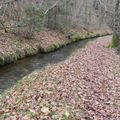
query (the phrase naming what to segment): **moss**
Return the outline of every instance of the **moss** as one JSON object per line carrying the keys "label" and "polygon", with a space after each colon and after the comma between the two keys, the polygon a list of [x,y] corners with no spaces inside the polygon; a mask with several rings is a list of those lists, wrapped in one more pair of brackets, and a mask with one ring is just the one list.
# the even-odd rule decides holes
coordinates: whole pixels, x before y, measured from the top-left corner
{"label": "moss", "polygon": [[92,38],[97,34],[92,32],[90,33],[89,34],[89,38]]}
{"label": "moss", "polygon": [[55,48],[57,49],[61,46],[58,44],[59,43],[55,44]]}
{"label": "moss", "polygon": [[113,33],[112,40],[112,42],[111,47],[114,48],[118,46],[119,44],[119,38],[116,33]]}
{"label": "moss", "polygon": [[48,46],[50,47],[45,48],[41,48],[41,52],[46,53],[50,52],[51,51],[52,52],[55,48],[55,46],[53,45]]}
{"label": "moss", "polygon": [[10,55],[5,55],[2,57],[0,57],[0,65],[2,65],[13,62],[14,60],[15,62],[14,56]]}
{"label": "moss", "polygon": [[38,49],[37,48],[33,48],[31,47],[25,50],[25,56],[30,56],[35,54],[38,53]]}
{"label": "moss", "polygon": [[92,32],[91,34],[90,32],[89,38],[93,38],[101,36],[100,35],[100,34],[96,32]]}
{"label": "moss", "polygon": [[71,36],[71,40],[73,41],[77,41],[75,40],[78,39],[78,36],[79,35],[75,34]]}
{"label": "moss", "polygon": [[100,35],[103,36],[101,33],[93,32],[89,32],[91,33],[86,33],[81,35],[75,34],[71,37],[72,41],[77,41],[87,39],[96,37],[100,37]]}
{"label": "moss", "polygon": [[21,55],[19,51],[16,51],[16,58],[19,59],[21,58]]}
{"label": "moss", "polygon": [[46,48],[42,48],[41,51],[42,52],[44,53],[48,53],[54,51],[58,49],[71,43],[71,42],[68,41],[67,43],[66,41],[60,44],[56,43],[58,44],[53,44]]}
{"label": "moss", "polygon": [[83,34],[79,36],[79,40],[83,40],[87,38],[87,34]]}
{"label": "moss", "polygon": [[3,57],[0,57],[0,65],[4,65],[5,61]]}
{"label": "moss", "polygon": [[48,52],[50,52],[51,50],[51,52],[55,50],[56,48],[54,44],[49,47]]}
{"label": "moss", "polygon": [[71,37],[71,38],[73,42],[76,41],[87,39],[91,38],[98,37],[101,35],[95,32],[90,32],[92,33],[86,33],[81,35],[75,34],[72,36]]}
{"label": "moss", "polygon": [[74,42],[75,41],[83,40],[87,38],[88,38],[88,34],[81,34],[83,35],[73,34],[75,35],[71,36],[71,40]]}

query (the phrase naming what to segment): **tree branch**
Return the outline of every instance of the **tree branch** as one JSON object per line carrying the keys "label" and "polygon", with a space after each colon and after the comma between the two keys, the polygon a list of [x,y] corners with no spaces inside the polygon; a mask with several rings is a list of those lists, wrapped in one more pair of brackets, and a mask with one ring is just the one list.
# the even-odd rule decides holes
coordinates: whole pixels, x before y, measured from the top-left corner
{"label": "tree branch", "polygon": [[114,14],[114,12],[110,11],[108,11],[107,6],[100,0],[98,0],[98,1],[103,8],[105,9],[105,13],[109,13]]}
{"label": "tree branch", "polygon": [[56,2],[49,8],[44,12],[44,16],[45,15],[53,8],[62,0],[59,0]]}

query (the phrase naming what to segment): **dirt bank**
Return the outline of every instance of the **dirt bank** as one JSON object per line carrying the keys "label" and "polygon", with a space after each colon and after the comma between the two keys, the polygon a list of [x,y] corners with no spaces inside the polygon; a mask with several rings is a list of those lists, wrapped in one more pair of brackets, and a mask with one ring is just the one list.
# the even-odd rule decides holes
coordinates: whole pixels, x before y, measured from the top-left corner
{"label": "dirt bank", "polygon": [[89,32],[84,32],[79,34],[75,34],[71,36],[71,39],[67,39],[64,34],[54,31],[47,30],[49,31],[41,32],[36,34],[34,39],[27,40],[22,38],[16,37],[15,36],[10,34],[0,33],[0,65],[4,65],[4,64],[13,62],[17,60],[25,57],[28,56],[34,55],[40,52],[42,52],[44,53],[53,51],[57,49],[73,42],[80,41],[78,40],[83,40],[89,38],[97,37],[107,35],[112,33],[109,31],[103,31]]}

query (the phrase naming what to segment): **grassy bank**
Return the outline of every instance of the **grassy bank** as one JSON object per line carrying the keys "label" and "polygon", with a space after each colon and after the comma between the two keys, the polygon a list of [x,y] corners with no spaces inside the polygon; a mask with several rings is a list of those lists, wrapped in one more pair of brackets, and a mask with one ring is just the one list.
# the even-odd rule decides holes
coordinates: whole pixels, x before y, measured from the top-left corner
{"label": "grassy bank", "polygon": [[108,31],[102,31],[90,32],[86,32],[79,34],[74,34],[68,39],[62,34],[55,31],[44,31],[46,32],[41,32],[37,34],[36,35],[34,39],[27,40],[22,38],[15,37],[15,36],[10,34],[0,33],[0,65],[3,65],[9,63],[14,62],[27,56],[35,55],[36,54],[40,52],[45,53],[53,51],[59,48],[67,45],[74,42],[90,38],[98,37],[108,35],[112,33]]}
{"label": "grassy bank", "polygon": [[112,33],[108,31],[102,31],[104,32],[98,31],[97,32],[93,32],[80,34],[75,34],[70,37],[70,39],[64,39],[58,42],[54,42],[46,47],[42,46],[44,47],[41,46],[41,52],[45,53],[53,51],[57,49],[65,46],[75,42],[87,39],[98,37],[107,36],[105,35],[109,35]]}

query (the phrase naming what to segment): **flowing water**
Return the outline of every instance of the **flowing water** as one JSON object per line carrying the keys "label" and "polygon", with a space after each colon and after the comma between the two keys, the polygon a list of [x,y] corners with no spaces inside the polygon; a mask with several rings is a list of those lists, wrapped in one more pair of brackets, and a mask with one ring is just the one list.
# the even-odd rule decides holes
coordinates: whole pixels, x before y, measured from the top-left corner
{"label": "flowing water", "polygon": [[13,86],[14,85],[26,75],[27,75],[34,71],[35,70],[40,69],[48,65],[49,64],[53,64],[66,60],[69,56],[70,58],[71,54],[75,54],[73,53],[77,51],[76,50],[80,49],[85,46],[85,45],[88,41],[95,40],[93,39],[88,39],[83,41],[82,41],[74,43],[75,44],[71,44],[56,51],[46,54],[40,54],[20,60],[14,63],[0,67],[0,94],[5,90]]}

